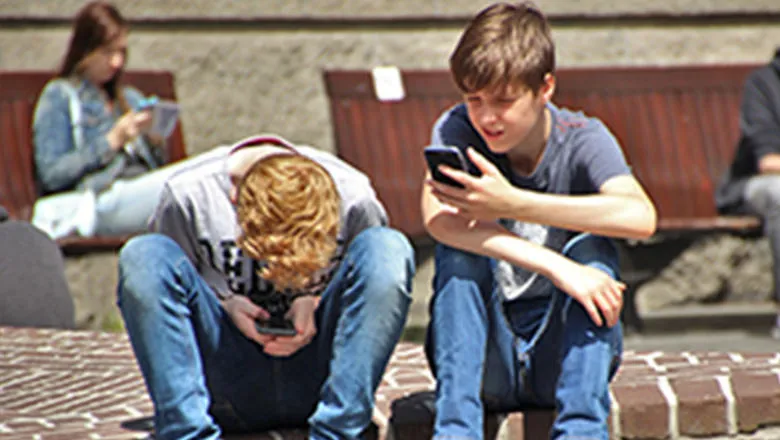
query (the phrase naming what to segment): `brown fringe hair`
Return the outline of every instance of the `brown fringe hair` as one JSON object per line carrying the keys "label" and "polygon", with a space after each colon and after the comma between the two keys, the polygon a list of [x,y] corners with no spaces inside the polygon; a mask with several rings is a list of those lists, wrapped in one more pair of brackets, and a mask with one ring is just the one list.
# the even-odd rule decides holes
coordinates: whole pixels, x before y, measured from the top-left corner
{"label": "brown fringe hair", "polygon": [[479,12],[467,26],[450,58],[450,69],[455,82],[462,93],[471,93],[482,90],[486,90],[502,93],[506,88],[525,87],[536,93],[544,82],[545,75],[554,73],[555,65],[555,49],[550,27],[545,17],[532,2],[523,2],[517,4],[497,3]]}

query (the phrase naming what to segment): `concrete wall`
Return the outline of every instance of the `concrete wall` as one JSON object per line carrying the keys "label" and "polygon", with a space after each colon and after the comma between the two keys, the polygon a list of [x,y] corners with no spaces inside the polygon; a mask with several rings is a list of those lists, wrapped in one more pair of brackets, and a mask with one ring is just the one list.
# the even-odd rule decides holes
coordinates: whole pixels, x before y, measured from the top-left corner
{"label": "concrete wall", "polygon": [[[288,1],[172,0],[140,0],[117,3],[132,22],[129,69],[169,69],[176,75],[177,93],[183,108],[182,122],[190,155],[256,132],[277,132],[290,139],[334,151],[333,135],[322,78],[323,69],[369,68],[386,63],[405,68],[443,68],[466,18],[489,2],[429,0],[292,0]],[[560,66],[627,65],[659,65],[713,63],[764,62],[780,43],[780,4],[775,0],[697,0],[626,1],[610,0],[552,0],[539,2],[553,22]],[[69,19],[84,0],[5,0],[0,2],[0,69],[55,69],[69,39]],[[422,249],[416,290],[426,296],[430,274],[429,249]],[[89,277],[90,270],[72,268],[74,278],[99,280],[98,286],[82,280],[75,283],[79,291],[99,290],[110,284],[101,277]],[[100,256],[104,271],[114,270],[112,256]]]}

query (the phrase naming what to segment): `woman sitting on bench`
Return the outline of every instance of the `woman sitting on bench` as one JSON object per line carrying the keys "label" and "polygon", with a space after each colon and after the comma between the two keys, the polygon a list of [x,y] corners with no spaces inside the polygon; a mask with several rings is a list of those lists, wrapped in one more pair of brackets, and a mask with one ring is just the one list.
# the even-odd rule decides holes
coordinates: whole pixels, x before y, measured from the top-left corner
{"label": "woman sitting on bench", "polygon": [[165,167],[164,135],[153,135],[150,129],[152,122],[151,110],[143,110],[144,96],[135,88],[121,85],[121,78],[126,64],[128,26],[115,6],[103,1],[94,1],[85,5],[75,17],[71,40],[58,75],[44,87],[35,110],[33,124],[33,140],[35,153],[36,179],[42,196],[35,205],[33,223],[55,238],[77,233],[83,236],[101,235],[120,236],[143,231],[157,201],[163,183],[180,165]]}

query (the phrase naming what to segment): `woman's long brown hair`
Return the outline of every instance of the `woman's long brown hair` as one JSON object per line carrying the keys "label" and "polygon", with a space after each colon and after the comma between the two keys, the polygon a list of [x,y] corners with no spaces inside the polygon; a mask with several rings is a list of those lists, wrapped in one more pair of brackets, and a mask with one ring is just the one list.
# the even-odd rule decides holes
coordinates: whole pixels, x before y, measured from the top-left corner
{"label": "woman's long brown hair", "polygon": [[[117,9],[109,2],[98,0],[87,3],[77,14],[73,23],[73,30],[68,49],[58,74],[59,77],[69,77],[74,74],[78,74],[79,64],[88,56],[126,31],[128,27],[126,21]],[[114,77],[102,86],[112,101],[118,102],[123,112],[128,111],[128,106],[121,91],[120,82],[124,66]]]}

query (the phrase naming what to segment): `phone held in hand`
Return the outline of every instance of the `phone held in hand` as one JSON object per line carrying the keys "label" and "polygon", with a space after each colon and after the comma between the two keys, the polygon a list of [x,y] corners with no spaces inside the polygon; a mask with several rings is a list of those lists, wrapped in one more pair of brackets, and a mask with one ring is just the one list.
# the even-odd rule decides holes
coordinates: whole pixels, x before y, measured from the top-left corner
{"label": "phone held in hand", "polygon": [[464,188],[464,186],[440,172],[438,168],[439,165],[445,165],[463,171],[468,171],[467,164],[462,152],[457,148],[453,146],[439,145],[431,145],[424,148],[424,155],[429,169],[434,180],[442,183],[460,188]]}
{"label": "phone held in hand", "polygon": [[273,315],[267,320],[255,320],[255,326],[259,334],[266,334],[280,336],[295,336],[297,332],[292,322],[282,316]]}

